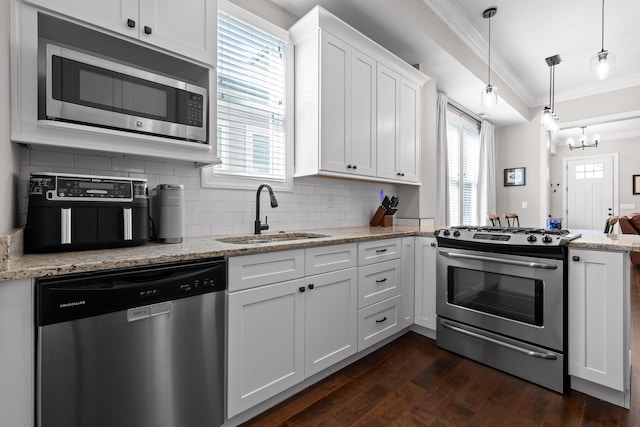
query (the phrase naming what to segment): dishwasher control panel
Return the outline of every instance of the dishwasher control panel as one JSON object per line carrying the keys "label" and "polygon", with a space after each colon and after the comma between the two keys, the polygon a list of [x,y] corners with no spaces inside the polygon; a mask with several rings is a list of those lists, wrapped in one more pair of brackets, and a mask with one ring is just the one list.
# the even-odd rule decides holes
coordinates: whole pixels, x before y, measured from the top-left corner
{"label": "dishwasher control panel", "polygon": [[86,273],[39,279],[37,287],[37,301],[38,325],[40,326],[123,310],[127,310],[129,321],[170,312],[171,301],[211,292],[226,290],[226,259],[211,260],[171,264],[96,273]]}

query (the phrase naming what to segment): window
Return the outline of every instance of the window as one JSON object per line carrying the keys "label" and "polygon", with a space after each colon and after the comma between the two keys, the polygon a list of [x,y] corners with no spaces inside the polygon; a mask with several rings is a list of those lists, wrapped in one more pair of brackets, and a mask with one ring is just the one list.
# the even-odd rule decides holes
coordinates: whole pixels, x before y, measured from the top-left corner
{"label": "window", "polygon": [[448,173],[449,177],[448,187],[449,197],[449,226],[464,225],[477,225],[478,221],[476,217],[477,195],[477,189],[480,153],[480,130],[479,123],[462,115],[456,110],[449,108],[447,114]]}
{"label": "window", "polygon": [[254,188],[257,182],[269,182],[274,188],[291,189],[293,157],[289,135],[291,126],[288,119],[292,83],[288,77],[292,68],[291,48],[288,42],[288,32],[273,25],[228,2],[221,1],[218,17],[217,102],[217,155],[222,163],[203,170],[203,186],[243,188]]}
{"label": "window", "polygon": [[600,179],[604,178],[604,163],[597,163],[596,164],[592,164],[576,165],[576,180],[587,179]]}

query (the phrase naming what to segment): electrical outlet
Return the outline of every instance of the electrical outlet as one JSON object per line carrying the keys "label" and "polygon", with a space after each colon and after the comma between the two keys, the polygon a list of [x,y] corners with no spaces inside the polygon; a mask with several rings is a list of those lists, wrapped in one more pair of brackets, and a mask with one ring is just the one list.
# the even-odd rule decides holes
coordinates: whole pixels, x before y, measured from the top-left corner
{"label": "electrical outlet", "polygon": [[528,203],[525,201],[523,201],[522,204],[522,208],[525,209],[527,208]]}

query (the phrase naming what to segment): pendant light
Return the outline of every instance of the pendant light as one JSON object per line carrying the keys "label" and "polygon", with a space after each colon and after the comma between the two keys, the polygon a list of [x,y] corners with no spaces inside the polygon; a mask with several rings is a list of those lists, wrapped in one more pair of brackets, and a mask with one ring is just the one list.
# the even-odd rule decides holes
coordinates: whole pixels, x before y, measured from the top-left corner
{"label": "pendant light", "polygon": [[556,54],[550,57],[544,58],[550,70],[549,97],[549,104],[545,106],[542,113],[541,122],[546,131],[553,133],[557,131],[559,119],[555,112],[555,66],[561,62],[560,56]]}
{"label": "pendant light", "polygon": [[597,148],[600,140],[599,134],[595,134],[592,138],[591,142],[587,143],[587,138],[585,132],[586,126],[581,126],[582,134],[579,139],[579,144],[576,144],[572,137],[567,140],[567,147],[572,151],[576,149],[582,148],[584,151],[584,148]]}
{"label": "pendant light", "polygon": [[602,0],[601,43],[601,49],[591,60],[591,75],[598,80],[603,80],[614,73],[615,58],[609,51],[604,49],[604,0]]}
{"label": "pendant light", "polygon": [[496,15],[497,11],[496,7],[486,9],[481,16],[489,21],[489,30],[488,45],[489,49],[488,62],[488,73],[487,86],[483,89],[481,97],[481,105],[483,109],[490,109],[496,106],[498,102],[498,88],[491,85],[490,79],[491,71],[491,18]]}

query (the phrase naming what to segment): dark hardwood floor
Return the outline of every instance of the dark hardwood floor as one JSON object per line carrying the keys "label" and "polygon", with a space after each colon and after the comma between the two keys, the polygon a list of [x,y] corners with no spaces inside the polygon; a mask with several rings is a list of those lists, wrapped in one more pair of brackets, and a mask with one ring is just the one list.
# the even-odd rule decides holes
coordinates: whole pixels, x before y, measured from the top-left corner
{"label": "dark hardwood floor", "polygon": [[[640,426],[640,392],[632,393],[632,410],[627,410],[574,391],[567,395],[561,395],[517,378],[437,348],[434,341],[411,332],[244,424],[246,426],[509,426]],[[640,265],[632,268],[631,304],[632,308],[633,366],[640,367]],[[640,391],[640,374],[632,378],[632,390]]]}

